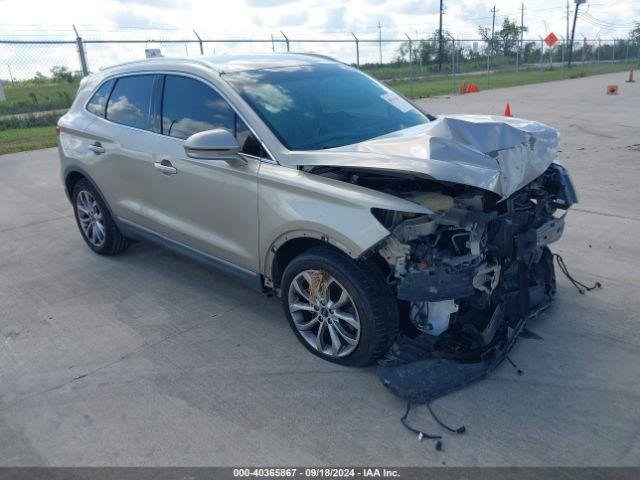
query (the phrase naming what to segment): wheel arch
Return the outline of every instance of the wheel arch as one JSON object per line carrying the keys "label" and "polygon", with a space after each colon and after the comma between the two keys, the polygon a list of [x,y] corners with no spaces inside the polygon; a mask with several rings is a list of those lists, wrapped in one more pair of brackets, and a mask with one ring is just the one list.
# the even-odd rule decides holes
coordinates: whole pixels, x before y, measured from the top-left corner
{"label": "wheel arch", "polygon": [[83,179],[88,179],[85,175],[76,170],[71,170],[66,174],[64,179],[65,189],[67,196],[70,201],[72,200],[72,196],[73,190],[78,182]]}
{"label": "wheel arch", "polygon": [[[341,253],[355,260],[365,257],[372,251],[371,247],[364,250],[346,245],[335,238],[316,231],[306,230],[297,230],[282,235],[276,239],[266,253],[264,265],[264,275],[265,285],[270,288],[279,289],[284,271],[289,263],[297,256],[314,247],[322,246]],[[373,255],[374,264],[378,266]]]}
{"label": "wheel arch", "polygon": [[273,241],[265,256],[264,267],[264,276],[266,286],[273,288],[279,288],[283,273],[289,263],[297,256],[313,247],[322,246],[332,249],[347,255],[352,258],[357,258],[360,252],[355,253],[353,248],[350,247],[330,236],[316,231],[308,230],[297,230],[280,235],[277,239]]}
{"label": "wheel arch", "polygon": [[118,224],[117,218],[114,214],[108,201],[96,183],[84,169],[75,166],[67,169],[64,174],[65,192],[70,202],[73,203],[72,194],[76,184],[81,180],[87,180],[99,195],[106,206],[109,213],[116,223]]}

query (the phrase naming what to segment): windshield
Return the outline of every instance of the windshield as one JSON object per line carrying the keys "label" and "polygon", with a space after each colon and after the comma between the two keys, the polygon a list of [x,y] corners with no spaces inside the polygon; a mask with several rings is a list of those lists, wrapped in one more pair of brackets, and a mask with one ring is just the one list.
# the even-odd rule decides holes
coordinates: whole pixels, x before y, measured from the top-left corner
{"label": "windshield", "polygon": [[291,150],[314,150],[332,148],[352,144],[428,122],[428,118],[400,96],[390,91],[357,70],[340,64],[318,64],[247,71],[225,74],[224,78],[245,100],[263,120],[286,147]]}

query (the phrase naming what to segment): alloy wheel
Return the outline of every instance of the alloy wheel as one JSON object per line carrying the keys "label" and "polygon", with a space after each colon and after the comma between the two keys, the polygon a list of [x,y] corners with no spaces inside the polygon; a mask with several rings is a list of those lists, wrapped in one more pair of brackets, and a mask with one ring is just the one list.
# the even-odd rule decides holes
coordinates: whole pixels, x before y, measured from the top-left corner
{"label": "alloy wheel", "polygon": [[295,326],[299,333],[312,348],[325,355],[333,357],[343,357],[349,355],[357,348],[360,338],[361,326],[357,309],[351,296],[344,286],[325,270],[304,270],[295,276],[289,287],[288,297],[289,309]]}
{"label": "alloy wheel", "polygon": [[102,211],[92,193],[86,190],[81,190],[76,197],[76,213],[81,228],[86,238],[94,247],[99,248],[104,245],[106,236]]}

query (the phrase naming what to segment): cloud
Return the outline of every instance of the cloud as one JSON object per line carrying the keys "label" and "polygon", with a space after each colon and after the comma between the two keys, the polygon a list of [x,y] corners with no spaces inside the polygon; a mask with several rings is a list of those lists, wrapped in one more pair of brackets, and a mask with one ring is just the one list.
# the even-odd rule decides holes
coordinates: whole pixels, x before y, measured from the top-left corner
{"label": "cloud", "polygon": [[134,25],[139,26],[151,26],[154,22],[152,17],[145,14],[135,13],[129,10],[118,10],[106,14],[105,18],[113,22],[117,27]]}
{"label": "cloud", "polygon": [[280,16],[279,20],[279,24],[281,27],[292,26],[301,26],[307,21],[309,17],[307,11],[299,11],[301,12],[285,15]]}
{"label": "cloud", "polygon": [[264,19],[261,17],[257,15],[255,15],[251,17],[251,20],[252,22],[255,26],[260,27],[264,26]]}
{"label": "cloud", "polygon": [[126,6],[136,5],[161,9],[189,9],[191,6],[191,2],[186,0],[178,0],[180,1],[172,0],[127,0],[118,2]]}
{"label": "cloud", "polygon": [[357,26],[359,30],[368,30],[372,32],[377,31],[378,22],[380,22],[384,31],[385,28],[393,28],[396,24],[393,17],[390,15],[382,13],[384,14],[371,14],[367,15],[360,19],[360,24]]}
{"label": "cloud", "polygon": [[295,0],[246,0],[246,4],[251,7],[262,8],[266,8],[275,7],[291,3]]}
{"label": "cloud", "polygon": [[325,19],[324,27],[328,29],[332,29],[336,30],[343,29],[347,28],[346,22],[344,17],[346,11],[346,7],[342,6],[342,7],[327,9]]}
{"label": "cloud", "polygon": [[439,14],[439,4],[438,0],[413,0],[395,5],[391,10],[395,13],[415,15],[420,14]]}

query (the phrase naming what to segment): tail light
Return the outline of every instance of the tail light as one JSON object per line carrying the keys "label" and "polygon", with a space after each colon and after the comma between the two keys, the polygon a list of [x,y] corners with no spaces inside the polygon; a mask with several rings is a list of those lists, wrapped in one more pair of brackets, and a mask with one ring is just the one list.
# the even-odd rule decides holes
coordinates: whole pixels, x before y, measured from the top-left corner
{"label": "tail light", "polygon": [[59,137],[61,130],[59,126],[56,126],[55,132],[56,130],[56,135],[58,135]]}

